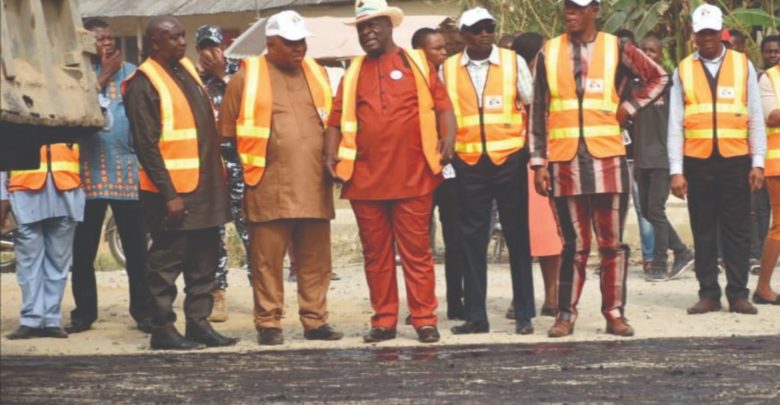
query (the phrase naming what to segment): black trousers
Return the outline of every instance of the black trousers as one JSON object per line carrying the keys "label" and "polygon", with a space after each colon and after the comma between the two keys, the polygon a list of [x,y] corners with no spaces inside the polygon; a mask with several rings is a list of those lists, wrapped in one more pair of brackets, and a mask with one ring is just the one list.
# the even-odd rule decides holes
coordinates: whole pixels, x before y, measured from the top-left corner
{"label": "black trousers", "polygon": [[475,166],[468,165],[456,157],[453,163],[456,173],[460,226],[463,238],[463,250],[467,265],[465,275],[465,296],[466,320],[475,322],[487,320],[486,300],[487,294],[487,252],[490,235],[490,224],[492,201],[496,200],[499,212],[499,217],[509,253],[515,311],[518,320],[531,320],[535,315],[533,281],[531,267],[530,242],[528,216],[528,179],[526,166],[528,159],[526,151],[520,151],[508,157],[501,166],[497,166],[484,154]]}
{"label": "black trousers", "polygon": [[639,193],[639,202],[642,216],[653,225],[654,238],[653,268],[667,270],[668,249],[678,253],[685,251],[686,247],[668,219],[665,209],[670,190],[670,174],[668,169],[655,168],[657,169],[636,169],[635,175]]}
{"label": "black trousers", "polygon": [[750,234],[751,229],[750,206],[751,195],[748,180],[751,163],[750,157],[723,158],[714,152],[713,157],[706,159],[684,158],[684,171],[688,184],[688,207],[695,248],[695,272],[700,285],[699,297],[720,299],[721,289],[718,280],[717,253],[717,229],[720,228],[727,279],[726,293],[727,299],[747,298],[748,294],[747,284],[749,268]]}
{"label": "black trousers", "polygon": [[180,274],[184,274],[185,287],[184,291],[186,295],[183,305],[186,321],[204,330],[212,329],[206,318],[211,314],[213,303],[212,293],[216,286],[215,276],[219,254],[220,237],[218,227],[197,230],[165,231],[152,233],[152,244],[149,250],[147,281],[153,300],[152,320],[155,328],[162,329],[171,327],[176,320],[176,315],[172,306],[177,294],[176,280]]}
{"label": "black trousers", "polygon": [[75,233],[73,248],[72,291],[76,307],[71,312],[71,320],[91,324],[96,320],[98,314],[97,291],[94,263],[98,250],[106,209],[110,205],[126,259],[126,269],[129,285],[129,306],[130,314],[137,323],[150,317],[151,299],[145,280],[146,266],[146,239],[142,229],[139,200],[107,200],[97,199],[86,201],[84,216],[84,221],[78,224]]}
{"label": "black trousers", "polygon": [[439,216],[445,248],[445,267],[446,293],[448,316],[461,314],[463,310],[465,259],[463,249],[463,240],[458,218],[457,179],[445,179],[438,187],[434,194],[434,205],[439,207]]}

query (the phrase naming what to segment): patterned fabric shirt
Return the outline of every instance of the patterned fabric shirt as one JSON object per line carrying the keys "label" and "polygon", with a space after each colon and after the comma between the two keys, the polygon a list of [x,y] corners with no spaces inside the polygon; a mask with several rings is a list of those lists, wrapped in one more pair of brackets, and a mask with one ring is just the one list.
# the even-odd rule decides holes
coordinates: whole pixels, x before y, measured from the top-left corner
{"label": "patterned fabric shirt", "polygon": [[[137,158],[131,146],[131,138],[129,125],[125,110],[121,92],[121,82],[135,70],[136,66],[125,62],[102,90],[102,96],[109,100],[108,111],[110,118],[107,127],[80,143],[80,155],[82,184],[88,199],[138,200],[138,173]],[[101,65],[93,65],[97,75],[101,75]]]}
{"label": "patterned fabric shirt", "polygon": [[226,59],[226,75],[224,79],[217,77],[210,72],[206,71],[200,72],[200,76],[210,98],[214,108],[215,116],[218,120],[218,116],[228,82],[233,75],[239,71],[239,63],[232,59]]}
{"label": "patterned fabric shirt", "polygon": [[[604,193],[624,193],[630,191],[630,180],[628,164],[625,156],[600,159],[592,156],[588,151],[584,140],[580,137],[577,154],[571,161],[550,163],[552,193],[554,197]],[[627,99],[622,101],[622,105],[632,117],[642,108],[654,101],[662,95],[668,83],[668,74],[637,48],[623,39],[619,46],[620,62],[615,79],[615,89],[621,88],[623,81],[635,77],[644,85],[636,87],[632,95]],[[549,93],[544,54],[540,51],[535,68],[534,99],[530,109],[529,132],[533,137],[529,145],[531,154],[531,167],[537,167],[546,165],[547,151],[547,121],[549,101]],[[583,94],[583,78],[587,76],[588,65],[595,43],[578,43],[571,41],[570,46],[573,70],[578,94]]]}

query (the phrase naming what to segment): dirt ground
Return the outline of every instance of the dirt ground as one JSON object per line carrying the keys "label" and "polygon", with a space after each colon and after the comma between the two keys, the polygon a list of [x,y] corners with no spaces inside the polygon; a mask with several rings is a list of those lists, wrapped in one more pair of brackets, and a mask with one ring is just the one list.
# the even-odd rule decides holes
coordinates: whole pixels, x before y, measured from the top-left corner
{"label": "dirt ground", "polygon": [[[628,277],[627,316],[637,332],[635,339],[686,337],[719,337],[780,335],[780,306],[759,306],[759,314],[754,316],[729,314],[726,309],[718,313],[695,316],[687,315],[684,310],[696,300],[697,283],[692,272],[687,272],[678,280],[652,284],[643,280],[640,267],[633,266]],[[360,265],[344,265],[334,270],[342,279],[331,283],[329,297],[330,323],[345,334],[345,338],[337,342],[310,342],[303,339],[301,327],[296,315],[297,310],[295,284],[285,282],[286,316],[283,321],[286,341],[284,345],[270,348],[258,346],[252,320],[252,294],[244,269],[230,270],[228,294],[230,317],[227,322],[214,325],[221,333],[242,338],[237,346],[224,349],[209,349],[210,352],[247,352],[335,348],[366,348],[360,337],[368,328],[371,311],[365,279]],[[113,355],[143,353],[149,351],[149,337],[135,329],[127,310],[128,305],[127,282],[123,271],[98,272],[100,314],[92,330],[71,336],[67,339],[40,339],[10,341],[4,337],[0,340],[0,352],[3,356],[20,355]],[[489,300],[488,307],[491,324],[491,334],[455,336],[448,330],[458,322],[446,320],[445,313],[443,266],[437,265],[437,292],[440,304],[438,311],[442,340],[437,345],[453,345],[589,341],[608,341],[617,339],[604,333],[605,324],[600,312],[600,295],[597,275],[589,274],[580,306],[580,315],[574,336],[555,341],[545,335],[553,320],[548,317],[537,317],[534,321],[536,332],[528,337],[514,334],[514,322],[502,317],[511,299],[509,268],[507,264],[491,264],[489,272]],[[4,336],[18,326],[20,293],[14,274],[2,274],[0,281],[0,332]],[[377,345],[381,347],[419,346],[414,330],[409,326],[399,325],[399,338]],[[73,302],[68,284],[62,308],[63,324],[67,323]],[[538,309],[542,305],[543,287],[540,273],[535,264],[535,285]],[[400,287],[402,304],[401,319],[406,315],[404,289]],[[175,305],[180,315],[183,296],[180,292]],[[774,277],[774,289],[780,291],[780,277]],[[184,319],[181,315],[176,325],[184,331]],[[751,277],[749,286],[754,286],[757,278]],[[184,288],[180,277],[179,288]]]}

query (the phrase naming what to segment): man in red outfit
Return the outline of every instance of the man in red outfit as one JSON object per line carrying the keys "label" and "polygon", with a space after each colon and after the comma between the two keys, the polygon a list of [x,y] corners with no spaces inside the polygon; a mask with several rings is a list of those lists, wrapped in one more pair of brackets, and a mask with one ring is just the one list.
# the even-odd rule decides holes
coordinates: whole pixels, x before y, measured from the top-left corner
{"label": "man in red outfit", "polygon": [[326,133],[326,166],[335,180],[344,182],[342,198],[350,200],[358,224],[363,250],[366,274],[373,309],[372,328],[364,338],[365,342],[377,342],[395,338],[399,307],[393,246],[398,248],[406,282],[409,310],[420,341],[428,343],[440,340],[435,313],[437,302],[434,290],[434,266],[429,240],[429,228],[434,191],[441,180],[441,165],[449,160],[452,153],[456,126],[451,104],[433,66],[426,60],[423,52],[402,50],[392,40],[392,30],[402,21],[403,13],[399,8],[388,6],[385,0],[357,0],[355,25],[361,46],[367,55],[356,57],[345,74],[336,97]]}

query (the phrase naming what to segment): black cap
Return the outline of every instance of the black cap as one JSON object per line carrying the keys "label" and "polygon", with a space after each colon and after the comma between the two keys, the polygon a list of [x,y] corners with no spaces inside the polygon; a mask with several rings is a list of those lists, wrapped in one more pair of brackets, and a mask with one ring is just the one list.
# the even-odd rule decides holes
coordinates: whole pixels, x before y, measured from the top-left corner
{"label": "black cap", "polygon": [[219,26],[213,25],[205,25],[200,27],[196,31],[195,40],[197,49],[203,48],[209,45],[204,42],[209,41],[215,45],[221,45],[224,41],[222,30]]}

